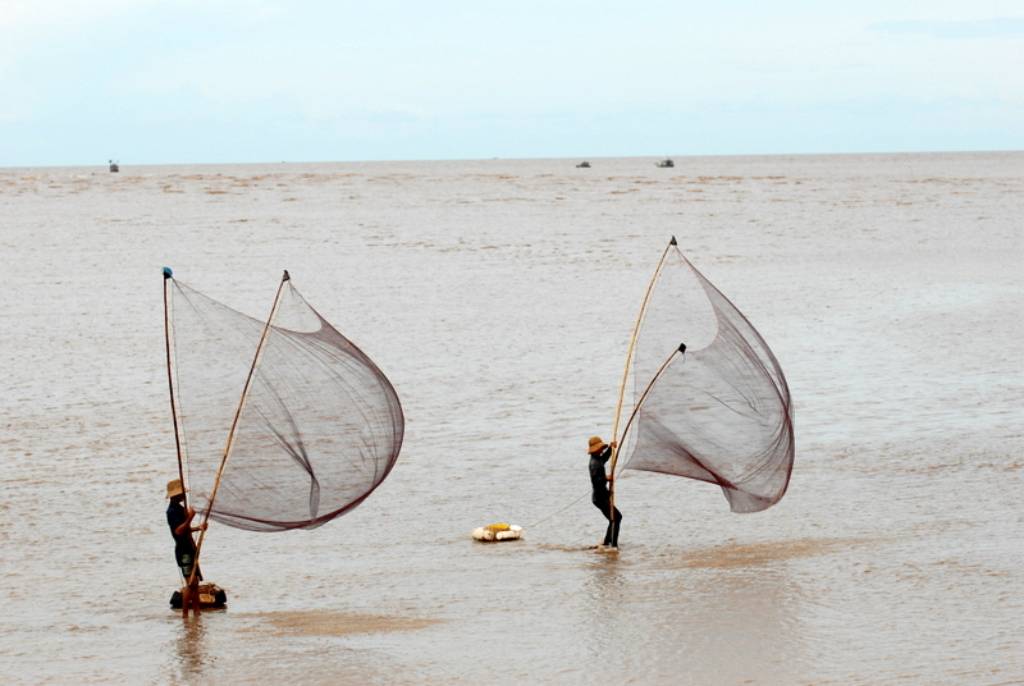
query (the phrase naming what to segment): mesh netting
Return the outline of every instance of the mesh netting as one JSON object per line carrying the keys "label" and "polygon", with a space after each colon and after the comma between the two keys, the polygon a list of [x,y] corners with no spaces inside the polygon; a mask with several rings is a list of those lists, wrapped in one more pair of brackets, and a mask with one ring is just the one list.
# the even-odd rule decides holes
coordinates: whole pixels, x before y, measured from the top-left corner
{"label": "mesh netting", "polygon": [[[633,372],[638,409],[628,429],[630,438],[625,468],[678,475],[720,485],[733,512],[752,512],[766,509],[780,500],[787,489],[794,458],[794,440],[790,394],[782,370],[769,347],[743,314],[672,245],[652,293],[636,343]],[[640,398],[666,360],[670,360],[644,398]],[[686,343],[686,354],[676,353],[681,343]]]}
{"label": "mesh netting", "polygon": [[[265,531],[316,527],[356,507],[382,482],[395,464],[403,439],[404,417],[394,388],[374,363],[316,312],[287,280],[238,422],[234,440],[210,517],[237,528]],[[172,308],[175,378],[181,435],[187,460],[190,501],[199,512],[207,509],[235,412],[265,324],[232,309],[173,279]]]}

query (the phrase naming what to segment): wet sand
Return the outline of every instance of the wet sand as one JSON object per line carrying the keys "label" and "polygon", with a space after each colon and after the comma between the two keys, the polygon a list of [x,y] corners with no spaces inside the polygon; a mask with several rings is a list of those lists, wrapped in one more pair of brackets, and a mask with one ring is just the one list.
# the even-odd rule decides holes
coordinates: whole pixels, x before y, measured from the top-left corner
{"label": "wet sand", "polygon": [[433,620],[312,610],[262,613],[234,613],[234,617],[242,621],[257,620],[263,625],[252,629],[256,631],[267,631],[277,637],[302,636],[342,636],[364,633],[379,633],[409,631],[426,628],[437,622]]}

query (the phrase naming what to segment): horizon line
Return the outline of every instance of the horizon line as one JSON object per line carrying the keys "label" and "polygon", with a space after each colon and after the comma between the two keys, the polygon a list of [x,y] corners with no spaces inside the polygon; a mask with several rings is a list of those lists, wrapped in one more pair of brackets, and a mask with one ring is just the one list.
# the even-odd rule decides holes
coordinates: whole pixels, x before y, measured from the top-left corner
{"label": "horizon line", "polygon": [[[1024,149],[956,149],[819,152],[733,153],[701,154],[694,153],[618,155],[534,157],[499,156],[485,157],[341,159],[238,161],[183,161],[126,163],[132,167],[211,166],[255,166],[280,165],[418,163],[455,162],[524,161],[576,161],[628,159],[671,159],[803,157],[807,157],[929,155],[952,154],[1005,154],[1024,153]],[[0,164],[0,171],[23,169],[44,169],[107,168],[110,161],[91,164],[46,164],[14,165]],[[107,158],[122,168],[126,164],[119,159]]]}

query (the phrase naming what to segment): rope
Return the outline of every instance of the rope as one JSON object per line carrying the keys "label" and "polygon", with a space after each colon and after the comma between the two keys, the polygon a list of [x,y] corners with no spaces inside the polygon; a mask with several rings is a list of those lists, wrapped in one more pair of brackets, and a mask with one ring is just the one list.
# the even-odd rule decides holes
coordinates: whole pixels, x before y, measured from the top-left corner
{"label": "rope", "polygon": [[536,527],[568,509],[577,503],[589,494],[589,490],[566,505],[524,528],[531,529]]}

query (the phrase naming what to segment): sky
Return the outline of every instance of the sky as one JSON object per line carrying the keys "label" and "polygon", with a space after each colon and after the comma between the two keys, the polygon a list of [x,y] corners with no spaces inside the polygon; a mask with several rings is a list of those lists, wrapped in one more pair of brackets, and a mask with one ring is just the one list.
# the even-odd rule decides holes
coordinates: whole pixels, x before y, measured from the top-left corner
{"label": "sky", "polygon": [[311,0],[0,0],[0,166],[91,165],[113,158],[127,164],[311,161],[830,153],[1024,149],[1024,2],[1020,0],[778,0],[666,1],[540,0],[327,1]]}

